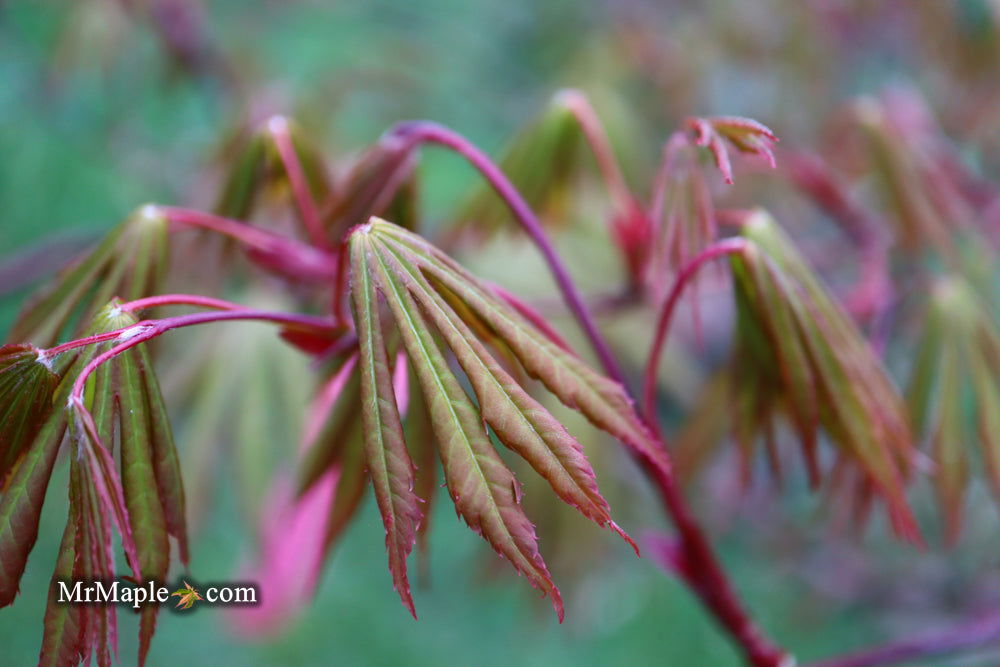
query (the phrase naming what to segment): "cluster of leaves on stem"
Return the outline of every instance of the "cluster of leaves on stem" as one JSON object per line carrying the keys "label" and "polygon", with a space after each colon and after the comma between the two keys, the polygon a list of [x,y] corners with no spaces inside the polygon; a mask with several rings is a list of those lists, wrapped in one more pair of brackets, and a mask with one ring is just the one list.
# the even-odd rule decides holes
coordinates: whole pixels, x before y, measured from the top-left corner
{"label": "cluster of leaves on stem", "polygon": [[[991,318],[958,277],[936,287],[907,408],[877,353],[852,315],[772,218],[762,210],[719,215],[703,164],[711,160],[727,184],[734,180],[730,148],[775,165],[773,132],[755,120],[733,117],[692,117],[668,138],[646,202],[627,184],[613,146],[594,109],[578,91],[562,91],[544,114],[516,138],[498,167],[459,135],[430,123],[402,123],[339,169],[331,169],[297,126],[278,116],[241,140],[213,212],[145,205],[52,281],[23,311],[0,355],[0,605],[11,604],[37,535],[39,515],[60,449],[68,451],[70,510],[52,584],[63,579],[161,581],[170,576],[174,548],[186,568],[188,555],[184,484],[148,342],[172,329],[235,320],[267,321],[318,369],[315,396],[305,412],[295,483],[274,478],[277,518],[290,517],[288,530],[263,530],[265,562],[299,557],[309,587],[361,504],[369,483],[384,524],[390,578],[405,607],[415,615],[407,558],[426,537],[440,470],[456,513],[528,582],[549,596],[561,621],[564,603],[538,547],[535,528],[522,506],[523,487],[497,447],[509,448],[560,499],[593,522],[632,541],[614,521],[583,446],[545,404],[557,401],[621,442],[647,474],[679,532],[676,568],[756,664],[777,664],[788,656],[766,643],[746,617],[679,493],[658,422],[659,359],[677,301],[708,260],[728,256],[736,314],[731,360],[713,377],[673,448],[681,478],[689,477],[727,432],[739,445],[747,480],[758,441],[764,442],[776,477],[784,466],[778,423],[790,426],[814,488],[827,478],[864,512],[875,497],[883,500],[897,534],[916,543],[922,538],[905,496],[916,453],[913,433],[931,432],[939,493],[952,526],[957,526],[967,470],[959,377],[969,374],[984,458],[996,485],[997,333]],[[599,373],[561,338],[549,318],[504,290],[479,279],[419,233],[417,161],[422,144],[444,145],[469,160],[495,192],[477,190],[460,206],[441,236],[445,245],[499,229],[511,213],[540,251],[604,369]],[[607,230],[623,266],[622,294],[661,313],[645,372],[644,410],[636,410],[622,373],[546,234],[568,228],[584,145],[589,146],[610,202]],[[869,105],[860,113],[878,174],[898,212],[897,240],[935,249],[960,268],[940,211],[959,209],[960,191],[945,187],[915,195],[920,183],[944,179],[935,151],[918,152]],[[259,310],[204,295],[163,293],[168,281],[183,281],[167,260],[176,233],[196,229],[231,240],[218,259],[236,251],[284,282],[287,310]],[[41,663],[110,662],[118,640],[113,606],[58,606],[52,597],[46,614]],[[865,246],[878,236],[866,228],[879,218],[851,199],[822,160],[796,159],[791,180],[853,232],[853,241]],[[886,246],[880,240],[860,280],[868,296],[893,286]],[[156,623],[156,605],[141,611],[139,660],[145,660]],[[141,320],[140,313],[180,306],[205,312]],[[191,405],[203,400],[194,372],[180,384]],[[231,414],[236,400],[226,395],[211,402],[218,414]],[[736,235],[719,240],[722,217],[738,226]],[[129,575],[120,573],[113,533],[117,533]],[[892,300],[872,297],[869,322]],[[180,605],[194,601],[185,582]]]}

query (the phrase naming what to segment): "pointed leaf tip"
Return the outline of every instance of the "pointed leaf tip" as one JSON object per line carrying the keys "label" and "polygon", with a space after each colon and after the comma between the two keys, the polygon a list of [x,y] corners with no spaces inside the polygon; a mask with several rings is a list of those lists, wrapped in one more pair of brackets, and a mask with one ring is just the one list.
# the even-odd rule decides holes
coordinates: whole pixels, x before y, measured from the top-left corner
{"label": "pointed leaf tip", "polygon": [[[660,471],[669,467],[665,454],[636,413],[623,388],[591,370],[554,335],[541,329],[515,304],[485,286],[422,238],[374,217],[351,235],[352,304],[363,357],[359,362],[364,383],[363,413],[371,423],[365,425],[366,451],[384,521],[394,583],[407,608],[411,606],[403,563],[413,543],[409,520],[400,532],[400,518],[410,506],[413,468],[400,434],[398,406],[382,330],[386,322],[381,313],[383,306],[389,312],[417,382],[411,390],[427,410],[444,469],[445,480],[457,513],[530,583],[550,597],[561,623],[564,616],[563,601],[538,549],[535,528],[522,510],[519,483],[494,449],[489,432],[531,464],[561,498],[597,524],[615,532],[638,552],[637,546],[614,521],[580,445],[552,415],[520,385],[496,359],[481,336],[488,330],[491,343],[502,344],[531,375],[538,378],[565,403],[624,441]],[[456,358],[477,399],[474,404],[449,365],[440,343]]]}
{"label": "pointed leaf tip", "polygon": [[406,560],[416,540],[416,530],[423,516],[414,489],[415,470],[406,447],[392,374],[383,337],[383,328],[379,312],[379,296],[374,283],[375,275],[370,265],[373,261],[366,231],[352,236],[350,251],[354,275],[352,302],[359,344],[359,369],[361,380],[361,412],[365,461],[386,531],[386,547],[395,589],[412,615],[416,617],[406,570]]}

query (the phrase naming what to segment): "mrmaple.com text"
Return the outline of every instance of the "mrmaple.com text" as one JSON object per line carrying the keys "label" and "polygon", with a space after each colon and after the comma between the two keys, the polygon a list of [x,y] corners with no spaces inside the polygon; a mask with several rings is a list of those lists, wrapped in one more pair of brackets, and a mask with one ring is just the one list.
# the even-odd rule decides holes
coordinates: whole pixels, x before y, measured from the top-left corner
{"label": "mrmaple.com text", "polygon": [[[168,602],[171,595],[171,587],[152,581],[147,582],[141,586],[137,586],[117,581],[105,582],[97,580],[88,582],[82,581],[58,581],[56,590],[58,602],[64,604],[114,604],[129,605],[136,609],[148,604],[162,604]],[[209,604],[255,605],[258,601],[257,585],[250,584],[237,586],[209,586],[204,588],[204,601]]]}

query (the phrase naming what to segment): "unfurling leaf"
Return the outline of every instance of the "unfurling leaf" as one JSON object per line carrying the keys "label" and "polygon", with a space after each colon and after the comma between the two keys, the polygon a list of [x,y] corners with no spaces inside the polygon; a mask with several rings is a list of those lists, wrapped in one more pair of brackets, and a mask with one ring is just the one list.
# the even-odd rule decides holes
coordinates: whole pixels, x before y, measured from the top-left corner
{"label": "unfurling leaf", "polygon": [[[521,313],[420,237],[375,217],[351,235],[352,294],[360,346],[360,368],[366,459],[386,526],[391,568],[398,588],[406,581],[397,571],[413,544],[413,530],[421,514],[414,502],[415,471],[406,445],[390,376],[383,311],[389,312],[419,386],[416,409],[425,403],[452,499],[459,514],[523,575],[551,597],[561,620],[562,602],[538,550],[535,531],[520,505],[520,484],[492,447],[490,432],[529,463],[562,499],[599,525],[619,531],[597,486],[593,471],[576,440],[493,356],[478,334],[484,326],[507,347],[528,373],[538,378],[565,403],[587,416],[592,422],[634,447],[652,465],[666,469],[665,453],[650,436],[621,387],[589,369],[582,361],[532,324]],[[456,357],[477,398],[474,404],[448,364],[438,340]],[[408,593],[398,591],[409,607]]]}
{"label": "unfurling leaf", "polygon": [[654,246],[650,255],[652,263],[650,272],[654,277],[676,272],[716,239],[715,213],[710,194],[702,172],[697,166],[688,162],[668,162],[667,182],[663,184],[662,220],[655,221],[657,232],[654,239]]}
{"label": "unfurling leaf", "polygon": [[733,174],[726,141],[742,152],[761,155],[773,169],[776,163],[771,145],[779,140],[768,127],[752,119],[734,116],[705,118],[695,117],[687,119],[687,124],[694,133],[694,141],[696,145],[707,148],[710,152],[717,167],[721,172],[726,183],[733,184]]}
{"label": "unfurling leaf", "polygon": [[108,235],[98,247],[63,271],[21,312],[10,333],[10,339],[20,342],[28,341],[41,346],[51,346],[68,331],[78,335],[89,325],[102,307],[114,297],[130,300],[152,295],[162,282],[168,263],[168,222],[154,206],[144,206],[138,209]]}
{"label": "unfurling leaf", "polygon": [[864,472],[864,480],[885,499],[894,528],[901,537],[919,541],[919,533],[903,492],[914,451],[905,408],[892,381],[858,330],[830,295],[774,221],[762,210],[748,217],[741,234],[751,243],[731,258],[737,305],[737,339],[731,370],[730,391],[741,403],[730,411],[734,434],[747,452],[758,435],[769,436],[774,416],[785,415],[800,439],[812,482],[818,483],[821,473],[817,450],[818,429],[823,428],[843,459]]}
{"label": "unfurling leaf", "polygon": [[[48,401],[48,411],[40,417],[43,421],[30,440],[23,443],[22,450],[0,496],[0,562],[4,563],[0,571],[0,607],[13,603],[29,555],[36,541],[39,519],[54,465],[68,425],[66,405],[74,380],[82,369],[98,352],[98,346],[91,346],[79,352],[67,352],[55,358],[43,360],[46,370],[51,366],[59,381]],[[115,324],[101,320],[87,333],[114,330]],[[5,350],[23,350],[17,354],[24,361],[24,345],[2,347]],[[99,371],[89,384],[96,384],[104,375]],[[4,400],[20,400],[16,394],[5,394]],[[21,389],[26,391],[31,388],[21,384]],[[41,358],[35,364],[43,366]],[[106,328],[99,327],[102,321]]]}
{"label": "unfurling leaf", "polygon": [[[716,240],[717,232],[714,207],[704,174],[697,158],[696,149],[684,133],[676,132],[664,146],[661,165],[655,181],[649,216],[652,232],[638,242],[647,258],[641,276],[644,283],[657,299],[665,295],[659,294],[667,284],[666,277],[677,274],[690,261]],[[696,329],[700,331],[700,314],[696,290],[698,283],[695,278],[690,299]]]}

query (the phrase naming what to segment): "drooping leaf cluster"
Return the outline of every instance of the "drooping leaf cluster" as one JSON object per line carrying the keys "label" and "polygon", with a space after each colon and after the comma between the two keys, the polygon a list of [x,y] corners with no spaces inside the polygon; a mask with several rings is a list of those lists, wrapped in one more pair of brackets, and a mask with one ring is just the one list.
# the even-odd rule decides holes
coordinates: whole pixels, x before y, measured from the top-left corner
{"label": "drooping leaf cluster", "polygon": [[[4,346],[3,381],[21,385],[16,392],[3,392],[0,408],[13,415],[23,397],[31,397],[34,411],[20,413],[26,418],[1,422],[5,458],[14,462],[0,495],[0,553],[4,562],[0,603],[11,604],[37,534],[39,517],[58,452],[65,441],[70,465],[69,514],[50,591],[40,663],[58,665],[86,662],[95,655],[99,664],[110,664],[111,654],[117,652],[117,628],[113,605],[68,605],[56,602],[57,581],[109,582],[119,578],[112,532],[118,532],[133,582],[162,581],[168,576],[172,537],[176,540],[181,560],[186,563],[188,558],[183,485],[169,422],[147,350],[137,346],[98,367],[87,383],[81,404],[70,400],[72,384],[84,367],[114,344],[114,340],[49,358],[33,347]],[[90,335],[126,329],[137,321],[113,303],[98,312],[86,333]],[[144,662],[155,627],[158,606],[145,606],[140,623],[140,662]]]}

